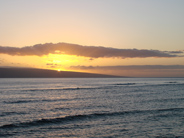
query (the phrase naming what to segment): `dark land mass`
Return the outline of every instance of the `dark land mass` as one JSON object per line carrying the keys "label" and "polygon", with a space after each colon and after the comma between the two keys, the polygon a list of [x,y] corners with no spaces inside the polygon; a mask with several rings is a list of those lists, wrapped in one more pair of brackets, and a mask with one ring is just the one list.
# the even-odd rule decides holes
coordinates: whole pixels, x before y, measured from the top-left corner
{"label": "dark land mass", "polygon": [[119,78],[122,76],[105,75],[101,74],[85,73],[80,72],[64,71],[60,71],[60,72],[53,70],[42,69],[30,68],[0,68],[0,78]]}

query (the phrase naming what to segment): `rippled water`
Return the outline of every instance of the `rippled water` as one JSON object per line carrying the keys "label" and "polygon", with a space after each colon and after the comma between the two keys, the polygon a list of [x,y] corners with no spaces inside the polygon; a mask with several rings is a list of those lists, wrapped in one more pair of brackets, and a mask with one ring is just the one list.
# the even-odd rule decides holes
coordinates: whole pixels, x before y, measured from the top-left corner
{"label": "rippled water", "polygon": [[168,137],[175,138],[173,137],[184,138],[184,78],[134,78],[86,79],[73,79],[0,79],[0,137],[60,137],[109,137]]}

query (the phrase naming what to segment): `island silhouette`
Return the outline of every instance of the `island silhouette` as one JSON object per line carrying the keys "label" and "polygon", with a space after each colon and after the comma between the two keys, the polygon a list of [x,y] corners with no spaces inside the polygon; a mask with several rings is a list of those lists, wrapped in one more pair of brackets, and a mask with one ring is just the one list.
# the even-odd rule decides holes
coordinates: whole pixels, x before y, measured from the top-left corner
{"label": "island silhouette", "polygon": [[86,73],[82,72],[64,71],[51,70],[47,69],[28,68],[11,68],[3,67],[5,68],[0,68],[0,78],[119,78],[123,76],[120,76],[108,75],[102,74]]}

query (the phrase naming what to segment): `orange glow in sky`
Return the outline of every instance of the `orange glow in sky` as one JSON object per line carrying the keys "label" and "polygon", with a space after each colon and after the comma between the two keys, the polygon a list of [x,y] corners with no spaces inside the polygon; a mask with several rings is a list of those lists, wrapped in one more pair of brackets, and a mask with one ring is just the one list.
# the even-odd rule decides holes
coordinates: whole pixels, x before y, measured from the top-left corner
{"label": "orange glow in sky", "polygon": [[163,76],[180,76],[184,75],[184,38],[184,20],[183,16],[184,10],[184,1],[165,1],[154,0],[150,1],[140,0],[127,1],[119,0],[111,0],[107,1],[103,0],[93,0],[89,1],[81,0],[42,1],[42,0],[21,1],[17,0],[9,1],[0,1],[0,50],[0,67],[26,67],[59,70],[66,70],[90,72],[121,75],[123,76],[135,74],[135,76]]}

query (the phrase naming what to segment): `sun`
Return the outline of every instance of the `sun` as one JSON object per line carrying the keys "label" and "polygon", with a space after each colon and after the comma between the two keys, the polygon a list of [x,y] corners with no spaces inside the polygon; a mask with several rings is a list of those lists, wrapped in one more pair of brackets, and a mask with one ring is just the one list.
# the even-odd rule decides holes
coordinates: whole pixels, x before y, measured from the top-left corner
{"label": "sun", "polygon": [[[76,66],[80,64],[86,63],[87,61],[87,64],[91,64],[89,63],[89,59],[87,58],[74,55],[58,54],[50,54],[46,56],[45,55],[43,60],[45,63],[45,68],[48,69],[54,70],[58,72],[65,71],[69,71],[74,70],[76,69],[72,69],[71,66]],[[91,63],[91,60],[90,61]]]}
{"label": "sun", "polygon": [[59,55],[61,54],[50,54],[47,56],[45,56],[45,60],[47,68],[50,68],[58,71],[58,72],[62,70],[65,70],[66,67],[76,64],[79,62],[79,57],[71,55],[67,55],[63,54]]}

